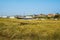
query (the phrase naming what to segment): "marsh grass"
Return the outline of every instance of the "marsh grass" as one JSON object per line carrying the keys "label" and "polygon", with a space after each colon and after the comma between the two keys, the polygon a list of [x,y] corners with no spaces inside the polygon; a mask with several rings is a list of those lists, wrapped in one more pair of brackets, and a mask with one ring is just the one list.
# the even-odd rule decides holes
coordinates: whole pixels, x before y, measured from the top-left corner
{"label": "marsh grass", "polygon": [[0,40],[60,40],[60,20],[54,21],[56,20],[42,20],[44,21],[40,20],[27,20],[13,19],[0,19]]}

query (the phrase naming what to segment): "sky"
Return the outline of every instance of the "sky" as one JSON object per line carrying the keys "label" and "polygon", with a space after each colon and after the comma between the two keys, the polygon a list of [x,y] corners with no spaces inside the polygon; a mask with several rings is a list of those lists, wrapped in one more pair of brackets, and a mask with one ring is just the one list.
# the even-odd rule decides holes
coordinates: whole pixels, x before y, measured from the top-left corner
{"label": "sky", "polygon": [[42,13],[43,14],[56,13],[60,13],[60,0],[0,0],[0,15],[28,15],[41,14]]}

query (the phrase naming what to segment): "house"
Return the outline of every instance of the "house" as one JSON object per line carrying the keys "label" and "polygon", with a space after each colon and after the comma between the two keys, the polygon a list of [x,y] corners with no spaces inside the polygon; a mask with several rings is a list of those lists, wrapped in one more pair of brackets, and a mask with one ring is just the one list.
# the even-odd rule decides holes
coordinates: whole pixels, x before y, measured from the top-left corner
{"label": "house", "polygon": [[9,16],[9,18],[16,18],[13,16]]}
{"label": "house", "polygon": [[47,20],[43,18],[42,18],[39,20]]}
{"label": "house", "polygon": [[43,18],[47,16],[44,14],[40,14],[37,16],[41,16],[39,17]]}
{"label": "house", "polygon": [[40,15],[35,15],[34,17],[35,19],[39,19],[43,20],[47,17],[46,16],[45,14],[38,14]]}
{"label": "house", "polygon": [[7,18],[7,16],[1,16],[1,18]]}
{"label": "house", "polygon": [[56,15],[54,14],[48,14],[48,17],[54,17]]}
{"label": "house", "polygon": [[0,16],[1,19],[3,17],[1,16]]}
{"label": "house", "polygon": [[56,14],[48,14],[47,17],[48,15],[48,19],[54,19],[54,18]]}
{"label": "house", "polygon": [[23,19],[25,17],[23,16],[18,15],[14,17],[18,19]]}
{"label": "house", "polygon": [[26,15],[28,16],[24,16],[24,19],[33,19],[33,16],[31,15]]}
{"label": "house", "polygon": [[54,20],[58,20],[56,17]]}

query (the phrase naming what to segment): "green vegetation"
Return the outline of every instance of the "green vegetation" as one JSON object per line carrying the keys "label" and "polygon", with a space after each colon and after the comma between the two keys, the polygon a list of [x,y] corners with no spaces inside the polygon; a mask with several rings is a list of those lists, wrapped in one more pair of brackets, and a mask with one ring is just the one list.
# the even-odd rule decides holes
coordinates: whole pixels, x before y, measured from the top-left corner
{"label": "green vegetation", "polygon": [[0,19],[0,40],[60,40],[60,20],[55,20],[57,21],[53,20],[28,20],[14,19]]}

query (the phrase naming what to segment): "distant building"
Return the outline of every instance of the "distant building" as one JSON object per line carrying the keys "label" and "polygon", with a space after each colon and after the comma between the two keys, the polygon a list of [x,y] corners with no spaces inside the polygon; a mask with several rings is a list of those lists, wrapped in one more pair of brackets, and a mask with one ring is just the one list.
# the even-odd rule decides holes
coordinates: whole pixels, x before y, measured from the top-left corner
{"label": "distant building", "polygon": [[7,16],[1,16],[1,18],[7,18]]}
{"label": "distant building", "polygon": [[23,19],[25,17],[23,16],[18,15],[14,17],[18,19]]}
{"label": "distant building", "polygon": [[25,18],[32,18],[32,16],[25,16]]}
{"label": "distant building", "polygon": [[32,15],[28,15],[23,18],[25,19],[33,19],[33,16]]}
{"label": "distant building", "polygon": [[39,14],[38,16],[42,17],[43,18],[47,16],[44,14]]}
{"label": "distant building", "polygon": [[54,20],[58,20],[56,17]]}
{"label": "distant building", "polygon": [[0,18],[2,17],[1,15]]}
{"label": "distant building", "polygon": [[47,20],[43,18],[42,18],[39,20]]}
{"label": "distant building", "polygon": [[56,15],[54,14],[48,14],[48,17],[54,17]]}
{"label": "distant building", "polygon": [[45,14],[38,14],[40,15],[35,15],[34,18],[37,19],[45,20],[46,16]]}
{"label": "distant building", "polygon": [[16,18],[13,16],[9,16],[9,18]]}

